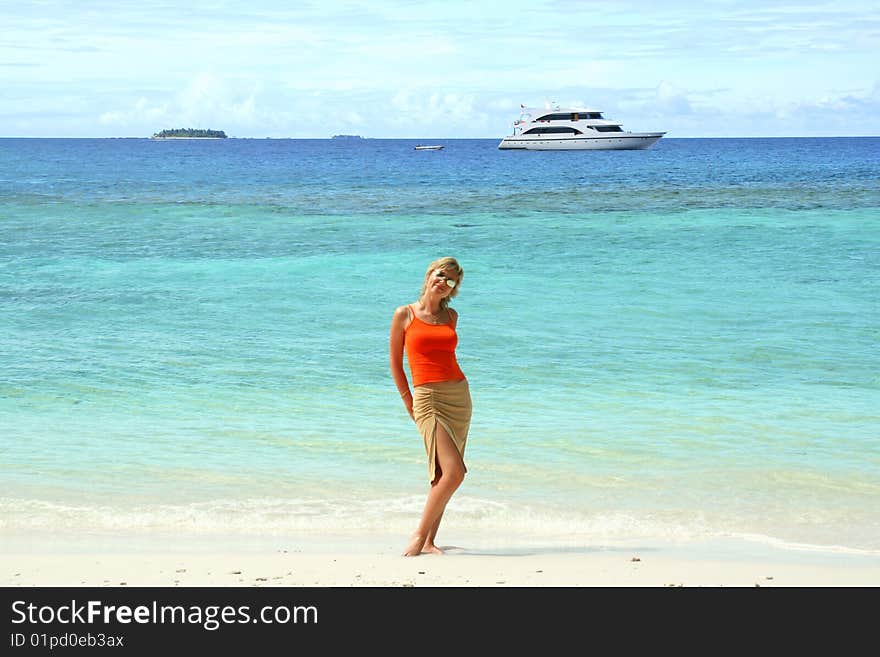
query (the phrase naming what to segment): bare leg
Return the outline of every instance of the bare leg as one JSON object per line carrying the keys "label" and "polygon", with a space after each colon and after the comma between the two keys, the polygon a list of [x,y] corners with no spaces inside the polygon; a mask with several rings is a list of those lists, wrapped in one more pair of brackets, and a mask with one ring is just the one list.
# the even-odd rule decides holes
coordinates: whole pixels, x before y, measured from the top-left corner
{"label": "bare leg", "polygon": [[436,521],[431,529],[422,549],[422,553],[444,554],[443,550],[436,545],[435,540],[442,517],[442,512],[441,515]]}
{"label": "bare leg", "polygon": [[436,424],[436,455],[439,474],[431,486],[420,522],[403,556],[417,556],[427,547],[432,551],[434,539],[447,504],[464,479],[465,470],[463,461],[451,438],[441,424]]}

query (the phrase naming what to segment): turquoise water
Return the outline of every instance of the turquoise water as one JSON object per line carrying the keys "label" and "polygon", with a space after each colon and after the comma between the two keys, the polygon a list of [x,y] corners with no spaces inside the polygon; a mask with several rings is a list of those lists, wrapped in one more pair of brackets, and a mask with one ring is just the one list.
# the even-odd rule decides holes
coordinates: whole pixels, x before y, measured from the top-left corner
{"label": "turquoise water", "polygon": [[468,476],[444,519],[445,534],[470,533],[510,540],[598,545],[649,538],[689,541],[734,536],[791,547],[816,546],[880,552],[880,138],[664,140],[643,152],[528,153],[496,151],[497,140],[449,140],[443,152],[414,152],[408,140],[229,140],[222,142],[153,142],[146,140],[0,140],[0,527],[7,535],[50,528],[89,533],[297,536],[352,532],[408,534],[418,519],[427,487],[424,451],[388,373],[387,338],[393,309],[416,299],[427,262],[441,255],[455,255],[467,271],[458,299],[460,364],[470,380],[475,412],[467,451]]}

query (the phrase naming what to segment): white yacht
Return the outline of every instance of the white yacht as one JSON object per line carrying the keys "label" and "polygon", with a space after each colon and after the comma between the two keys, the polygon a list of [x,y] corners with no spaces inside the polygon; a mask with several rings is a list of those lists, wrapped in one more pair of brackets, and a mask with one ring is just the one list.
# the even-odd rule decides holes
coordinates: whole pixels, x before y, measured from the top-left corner
{"label": "white yacht", "polygon": [[521,116],[513,123],[513,134],[504,137],[498,145],[499,149],[550,150],[637,150],[651,148],[666,132],[648,132],[636,133],[623,130],[621,122],[605,119],[599,111],[580,108],[564,108],[554,105],[540,109],[521,107]]}

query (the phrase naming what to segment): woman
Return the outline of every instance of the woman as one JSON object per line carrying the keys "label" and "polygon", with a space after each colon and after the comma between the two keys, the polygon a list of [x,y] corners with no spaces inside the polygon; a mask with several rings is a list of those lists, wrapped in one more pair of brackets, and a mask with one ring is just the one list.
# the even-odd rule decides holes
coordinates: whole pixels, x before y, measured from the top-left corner
{"label": "woman", "polygon": [[[444,257],[431,263],[427,270],[419,299],[414,303],[396,308],[392,320],[390,334],[390,363],[392,375],[404,404],[422,436],[427,454],[430,489],[420,522],[405,551],[404,556],[416,556],[424,552],[443,554],[434,542],[445,507],[463,480],[466,470],[463,457],[471,416],[471,401],[467,381],[458,364],[455,353],[457,342],[456,328],[458,316],[448,302],[458,294],[464,271],[454,258]],[[404,352],[409,365],[414,385],[412,392],[403,366]]]}

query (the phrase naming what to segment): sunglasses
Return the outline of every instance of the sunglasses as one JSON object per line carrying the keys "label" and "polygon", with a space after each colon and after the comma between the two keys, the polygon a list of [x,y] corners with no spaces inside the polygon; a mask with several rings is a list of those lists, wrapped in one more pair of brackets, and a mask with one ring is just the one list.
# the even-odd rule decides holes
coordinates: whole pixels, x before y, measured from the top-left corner
{"label": "sunglasses", "polygon": [[434,273],[434,277],[437,278],[443,279],[450,288],[455,288],[457,281],[444,274],[443,271],[438,269]]}

